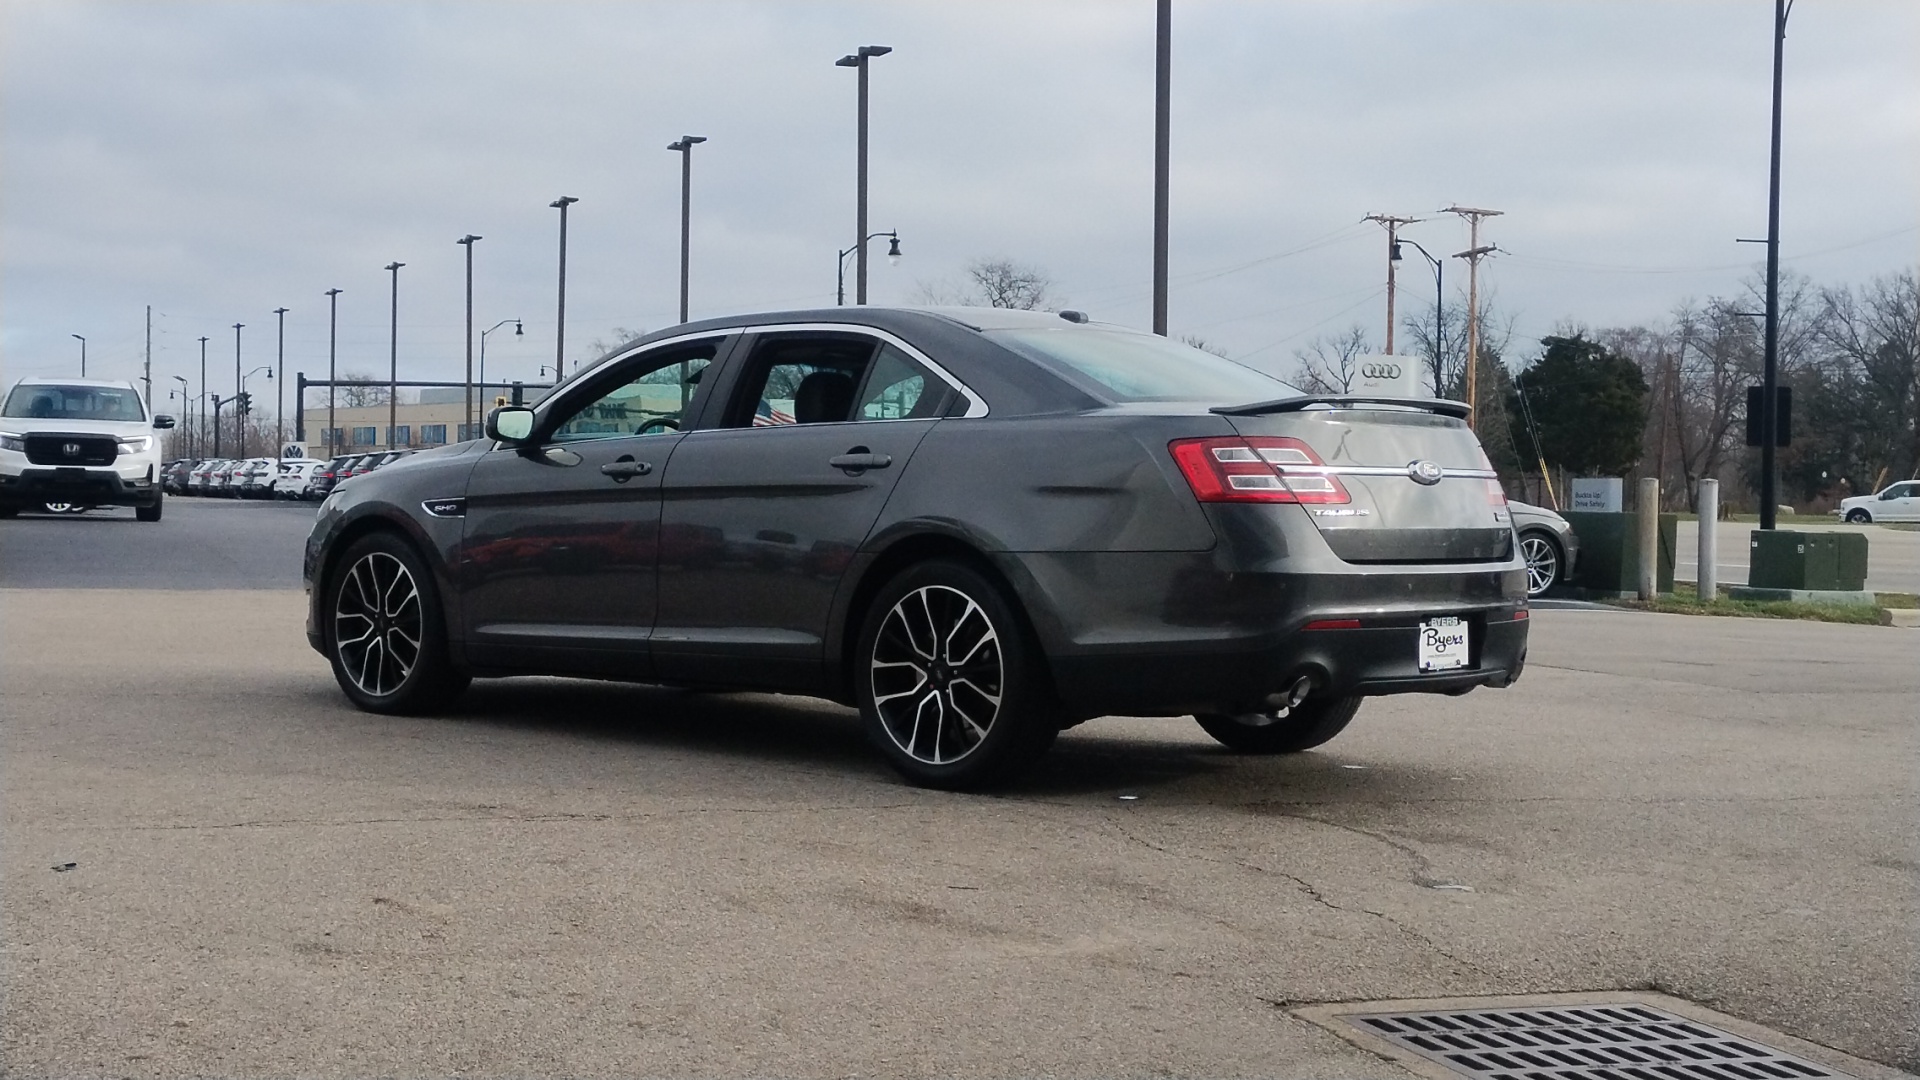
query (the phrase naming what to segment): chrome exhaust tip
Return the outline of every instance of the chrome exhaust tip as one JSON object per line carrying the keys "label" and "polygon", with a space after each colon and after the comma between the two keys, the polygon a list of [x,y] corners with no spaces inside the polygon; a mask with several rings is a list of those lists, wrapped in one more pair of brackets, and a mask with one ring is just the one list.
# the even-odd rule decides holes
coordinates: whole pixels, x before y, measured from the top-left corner
{"label": "chrome exhaust tip", "polygon": [[1314,678],[1310,675],[1301,675],[1285,691],[1269,695],[1265,700],[1268,706],[1275,709],[1296,707],[1303,703],[1314,689]]}

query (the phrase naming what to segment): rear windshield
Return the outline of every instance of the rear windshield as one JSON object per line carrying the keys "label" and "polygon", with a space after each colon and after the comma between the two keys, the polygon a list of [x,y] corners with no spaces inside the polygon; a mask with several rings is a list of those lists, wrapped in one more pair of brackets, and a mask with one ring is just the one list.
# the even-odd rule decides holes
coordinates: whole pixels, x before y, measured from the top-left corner
{"label": "rear windshield", "polygon": [[1297,395],[1300,391],[1281,380],[1201,349],[1154,335],[1073,327],[1054,329],[1022,329],[986,331],[987,337],[1114,402],[1153,401],[1206,401],[1221,404],[1238,404]]}
{"label": "rear windshield", "polygon": [[20,384],[11,391],[0,414],[11,418],[35,418],[65,420],[128,421],[138,422],[147,419],[139,394],[129,388],[42,384],[34,385]]}

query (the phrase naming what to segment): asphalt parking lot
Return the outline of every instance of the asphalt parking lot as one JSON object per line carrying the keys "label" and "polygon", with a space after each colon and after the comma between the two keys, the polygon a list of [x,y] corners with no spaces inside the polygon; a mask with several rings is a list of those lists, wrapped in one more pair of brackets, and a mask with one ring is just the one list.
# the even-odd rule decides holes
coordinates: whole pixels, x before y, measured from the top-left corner
{"label": "asphalt parking lot", "polygon": [[1576,610],[1536,612],[1527,676],[1511,691],[1370,701],[1347,733],[1318,752],[1274,760],[1230,756],[1187,721],[1109,718],[1068,731],[1038,773],[994,797],[906,789],[864,745],[851,711],[813,700],[544,680],[479,683],[448,717],[392,720],[352,711],[303,637],[297,556],[311,508],[173,500],[158,526],[108,516],[0,521],[0,795],[3,799],[5,1075],[941,1075],[1406,1077],[1407,1073],[1292,1015],[1307,1002],[1651,987],[1909,1073],[1920,1069],[1920,853],[1916,848],[1920,630]]}

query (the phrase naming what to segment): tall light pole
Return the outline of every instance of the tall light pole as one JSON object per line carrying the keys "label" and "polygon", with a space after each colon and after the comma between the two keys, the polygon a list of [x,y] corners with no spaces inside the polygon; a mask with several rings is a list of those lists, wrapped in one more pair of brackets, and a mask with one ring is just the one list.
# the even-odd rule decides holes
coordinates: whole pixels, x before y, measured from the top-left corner
{"label": "tall light pole", "polygon": [[1436,397],[1444,397],[1444,366],[1443,345],[1444,331],[1443,308],[1443,289],[1444,261],[1433,256],[1416,241],[1400,239],[1390,255],[1391,260],[1400,258],[1398,243],[1412,244],[1432,267],[1436,280],[1436,288],[1433,372]]}
{"label": "tall light pole", "polygon": [[690,222],[690,166],[691,150],[694,145],[707,141],[706,137],[683,135],[680,139],[670,144],[667,148],[682,155],[682,185],[680,271],[680,296],[679,319],[682,324],[688,321],[689,309]]}
{"label": "tall light pole", "polygon": [[277,338],[276,419],[277,445],[284,445],[286,438],[284,419],[284,316],[290,309],[281,307],[273,310],[278,319]]}
{"label": "tall light pole", "polygon": [[470,429],[473,422],[474,395],[473,302],[473,245],[483,237],[472,234],[467,234],[455,242],[465,248],[466,274],[466,357],[465,398],[463,416],[463,427]]}
{"label": "tall light pole", "polygon": [[866,241],[868,237],[867,209],[868,197],[869,65],[870,58],[888,54],[893,50],[887,46],[862,46],[857,51],[836,61],[836,66],[856,68],[858,72],[857,130],[856,287],[856,304],[867,304],[867,274]]}
{"label": "tall light pole", "polygon": [[[175,375],[171,377],[181,384],[180,395],[183,409],[191,422],[191,406],[190,382],[183,376]],[[190,426],[185,426],[182,430],[186,433],[188,445],[187,456],[196,459],[199,455],[199,449]]]}
{"label": "tall light pole", "polygon": [[1168,282],[1169,216],[1171,21],[1171,0],[1157,0],[1156,17],[1156,82],[1153,251],[1152,331],[1161,336],[1168,336]]}
{"label": "tall light pole", "polygon": [[[845,302],[845,265],[847,257],[861,249],[861,244],[838,251],[836,302],[837,306],[843,306]],[[864,239],[868,241],[883,236],[890,238],[889,250],[887,255],[890,265],[897,266],[902,256],[897,230],[869,233]]]}
{"label": "tall light pole", "polygon": [[210,339],[203,335],[199,338],[200,348],[200,381],[201,391],[198,401],[198,441],[204,450],[206,431],[206,410],[205,403],[208,392],[207,379],[207,344]]}
{"label": "tall light pole", "polygon": [[1776,457],[1778,406],[1778,315],[1780,166],[1784,39],[1792,0],[1775,0],[1766,294],[1765,299],[1765,343],[1760,425],[1761,453],[1760,530],[1775,530],[1777,496]]}
{"label": "tall light pole", "polygon": [[87,357],[86,340],[84,336],[77,334],[71,334],[71,336],[80,341],[81,345],[80,360],[80,377],[86,378]]}
{"label": "tall light pole", "polygon": [[556,329],[556,382],[564,378],[564,331],[566,276],[566,260],[568,208],[579,199],[564,195],[549,205],[560,210],[558,293],[558,309]]}
{"label": "tall light pole", "polygon": [[[244,389],[241,371],[241,337],[240,332],[244,324],[236,322],[233,326],[235,333],[235,401],[239,401],[239,394]],[[236,444],[238,456],[245,459],[245,435],[243,414],[236,404],[234,412],[236,424]],[[218,419],[216,414],[216,425]]]}
{"label": "tall light pole", "polygon": [[337,380],[336,356],[337,314],[337,296],[344,290],[333,288],[326,292],[329,302],[329,357],[328,380],[328,415],[325,441],[329,448],[329,457],[338,456],[339,446],[335,433],[336,384]]}
{"label": "tall light pole", "polygon": [[387,433],[388,450],[394,449],[394,438],[396,431],[397,417],[397,271],[406,264],[395,261],[383,268],[390,272],[392,282],[390,308],[390,371],[389,394],[389,423]]}
{"label": "tall light pole", "polygon": [[[515,318],[502,320],[480,333],[480,385],[483,395],[486,388],[485,375],[485,360],[486,340],[488,336],[508,323],[513,323],[515,327],[515,336],[525,336],[521,320]],[[468,437],[473,437],[471,426],[467,433]]]}

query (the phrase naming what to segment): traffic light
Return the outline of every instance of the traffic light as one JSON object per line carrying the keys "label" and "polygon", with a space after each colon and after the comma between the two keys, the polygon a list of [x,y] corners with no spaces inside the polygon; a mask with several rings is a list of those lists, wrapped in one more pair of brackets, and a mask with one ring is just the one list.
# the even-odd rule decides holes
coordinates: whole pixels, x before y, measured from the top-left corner
{"label": "traffic light", "polygon": [[236,401],[236,406],[237,412],[241,415],[246,415],[250,414],[250,392],[242,391],[237,394]]}

